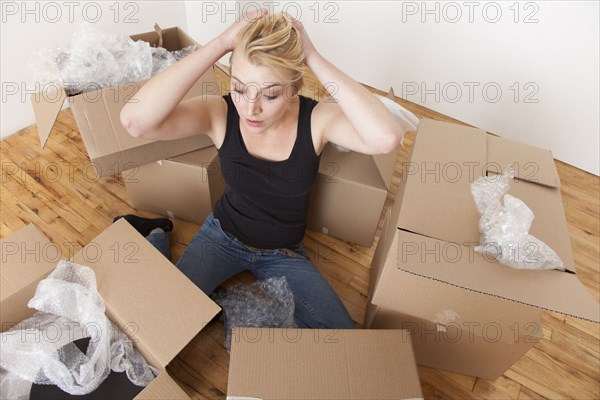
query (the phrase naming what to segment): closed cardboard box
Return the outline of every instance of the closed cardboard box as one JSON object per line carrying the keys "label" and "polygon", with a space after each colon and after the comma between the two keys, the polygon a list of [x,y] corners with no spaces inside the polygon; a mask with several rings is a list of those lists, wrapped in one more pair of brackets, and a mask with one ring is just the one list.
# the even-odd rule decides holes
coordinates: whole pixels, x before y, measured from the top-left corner
{"label": "closed cardboard box", "polygon": [[417,369],[415,364],[409,332],[402,330],[343,330],[252,328],[233,328],[232,344],[227,393],[227,399],[241,399],[284,400],[288,399],[319,400],[348,400],[423,399]]}
{"label": "closed cardboard box", "polygon": [[347,152],[338,151],[329,143],[322,152],[317,180],[311,194],[310,205],[308,217],[308,228],[331,236],[367,247],[371,247],[391,182],[397,155],[396,151],[381,155],[366,155],[351,151]]}
{"label": "closed cardboard box", "polygon": [[[149,364],[161,372],[136,398],[153,398],[190,399],[166,372],[165,367],[221,309],[188,279],[129,224],[123,218],[108,227],[73,257],[72,262],[90,267],[95,271],[98,291],[106,306],[106,314],[115,325],[122,328]],[[50,273],[61,258],[60,249],[34,226],[30,224],[6,237],[0,243],[2,258],[1,270],[0,317],[3,332],[33,315],[34,310],[27,307],[27,303],[33,296],[38,283]]]}
{"label": "closed cardboard box", "polygon": [[[545,150],[503,139],[475,128],[425,119],[420,122],[410,160],[403,167],[403,175],[396,202],[388,214],[386,224],[373,259],[371,288],[365,326],[375,328],[413,326],[413,331],[441,331],[445,335],[414,335],[417,363],[487,378],[498,377],[540,337],[539,316],[542,310],[549,310],[584,319],[599,322],[600,306],[577,278],[560,192],[560,184],[551,153]],[[517,270],[503,265],[490,257],[475,252],[473,248],[479,241],[479,215],[470,191],[470,184],[478,177],[502,172],[509,165],[516,166],[516,177],[510,185],[509,193],[525,202],[535,215],[530,233],[550,246],[563,260],[568,271],[546,270]],[[451,332],[460,333],[463,340],[449,339]]]}
{"label": "closed cardboard box", "polygon": [[[308,217],[308,228],[339,239],[351,242],[367,247],[371,247],[391,183],[397,156],[397,151],[393,151],[387,154],[373,155],[367,155],[351,151],[340,151],[331,144],[327,144],[322,152],[317,180],[311,194],[310,207]],[[391,88],[386,98],[396,101]]]}
{"label": "closed cardboard box", "polygon": [[216,202],[223,192],[224,188],[224,182],[220,172],[220,166],[217,149],[214,145],[203,149],[197,150],[177,156],[147,164],[131,170],[124,171],[122,175],[132,206],[138,209],[154,212],[165,216],[202,224],[207,216],[213,209]]}
{"label": "closed cardboard box", "polygon": [[[120,112],[124,106],[148,80],[144,80],[86,92],[69,97],[63,88],[57,85],[47,85],[43,91],[32,96],[31,100],[36,119],[36,123],[42,148],[46,142],[65,99],[67,99],[89,156],[94,166],[97,177],[109,176],[134,167],[212,145],[212,141],[206,135],[197,135],[192,137],[169,141],[147,140],[133,137],[124,129],[120,121]],[[178,26],[162,30],[163,47],[171,52],[197,43]],[[205,94],[220,95],[217,81],[213,68],[210,68],[194,85],[186,95],[185,99]],[[158,38],[156,32],[148,32],[130,36],[134,40],[143,40],[155,46]]]}

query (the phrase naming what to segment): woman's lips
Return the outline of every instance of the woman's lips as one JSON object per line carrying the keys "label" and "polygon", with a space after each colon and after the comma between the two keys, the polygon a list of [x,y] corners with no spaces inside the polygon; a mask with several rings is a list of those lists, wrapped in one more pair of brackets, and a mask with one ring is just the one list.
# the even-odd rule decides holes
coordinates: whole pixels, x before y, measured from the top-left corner
{"label": "woman's lips", "polygon": [[250,126],[255,127],[259,127],[261,126],[263,122],[261,121],[255,121],[247,119],[246,120],[247,124]]}

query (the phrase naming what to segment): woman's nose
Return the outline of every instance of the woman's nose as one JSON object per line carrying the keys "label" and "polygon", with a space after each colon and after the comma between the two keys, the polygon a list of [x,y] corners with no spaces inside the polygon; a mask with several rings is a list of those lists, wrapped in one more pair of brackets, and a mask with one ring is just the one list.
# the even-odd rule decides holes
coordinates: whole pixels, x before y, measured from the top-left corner
{"label": "woman's nose", "polygon": [[260,100],[259,96],[249,100],[248,105],[248,116],[252,116],[260,113],[261,110],[260,105]]}

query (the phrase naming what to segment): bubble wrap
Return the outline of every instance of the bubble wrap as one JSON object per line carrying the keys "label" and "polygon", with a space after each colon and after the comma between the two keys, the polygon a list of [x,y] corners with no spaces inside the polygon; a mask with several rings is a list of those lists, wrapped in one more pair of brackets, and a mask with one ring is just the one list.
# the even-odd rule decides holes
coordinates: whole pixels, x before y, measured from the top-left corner
{"label": "bubble wrap", "polygon": [[491,256],[506,266],[518,269],[550,269],[565,270],[562,260],[548,245],[528,233],[534,218],[533,213],[523,201],[508,194],[509,184],[515,175],[514,170],[511,166],[504,175],[500,175],[480,177],[471,184],[471,190],[477,209],[480,214],[479,228],[480,232],[480,245],[475,247],[475,251]]}
{"label": "bubble wrap", "polygon": [[249,285],[239,283],[227,289],[221,290],[212,296],[214,301],[223,309],[226,334],[226,347],[230,351],[231,341],[231,333],[234,327],[259,327],[292,328],[296,327],[294,320],[294,311],[295,307],[294,298],[285,277],[275,277],[255,282]]}
{"label": "bubble wrap", "polygon": [[152,60],[153,65],[152,72],[152,77],[171,65],[175,63],[188,55],[192,53],[197,49],[197,45],[192,45],[177,51],[171,52],[161,47],[151,48]]}
{"label": "bubble wrap", "polygon": [[[401,128],[402,140],[406,132],[417,130],[416,129],[419,122],[418,118],[412,113],[394,101],[386,97],[376,94],[374,94],[376,98],[378,98],[395,117],[397,122]],[[332,143],[333,147],[337,150],[341,152],[347,152],[351,150],[342,146]]]}
{"label": "bubble wrap", "polygon": [[[94,391],[112,370],[116,372],[126,372],[131,382],[139,386],[145,386],[158,374],[133,347],[129,339],[105,316],[105,304],[97,291],[94,272],[88,267],[61,260],[53,272],[38,284],[34,297],[29,301],[28,306],[37,310],[34,316],[21,322],[10,330],[1,334],[0,367],[6,372],[0,379],[0,398],[21,398],[27,390],[23,384],[53,384],[71,395],[82,395]],[[85,337],[91,337],[85,354],[72,342]]]}
{"label": "bubble wrap", "polygon": [[386,107],[389,111],[395,115],[397,123],[398,123],[401,129],[403,139],[405,133],[411,131],[416,131],[419,121],[417,117],[412,113],[408,110],[394,101],[386,97],[380,95],[374,94]]}
{"label": "bubble wrap", "polygon": [[69,47],[61,46],[50,49],[45,49],[33,55],[30,61],[30,68],[35,81],[42,83],[57,82],[64,87],[68,95],[73,95],[86,91],[115,86],[120,84],[148,79],[187,55],[191,54],[197,46],[190,46],[174,52],[170,52],[163,48],[151,48],[149,43],[141,40],[135,41],[125,35],[108,34],[98,30],[88,23],[82,23],[74,35]]}

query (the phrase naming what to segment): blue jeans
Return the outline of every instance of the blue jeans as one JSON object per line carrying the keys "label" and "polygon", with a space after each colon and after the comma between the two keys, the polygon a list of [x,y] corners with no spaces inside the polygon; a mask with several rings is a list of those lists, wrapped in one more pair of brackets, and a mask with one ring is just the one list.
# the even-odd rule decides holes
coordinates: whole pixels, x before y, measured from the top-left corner
{"label": "blue jeans", "polygon": [[[208,295],[220,284],[243,270],[250,270],[257,280],[262,280],[272,277],[285,277],[290,288],[294,295],[295,305],[295,322],[299,328],[340,329],[353,329],[355,325],[343,304],[325,279],[305,253],[303,243],[293,248],[269,250],[254,248],[243,243],[230,233],[223,231],[219,222],[211,213],[187,247],[176,265],[186,276]],[[170,260],[169,241],[169,233],[152,233],[146,238]]]}

